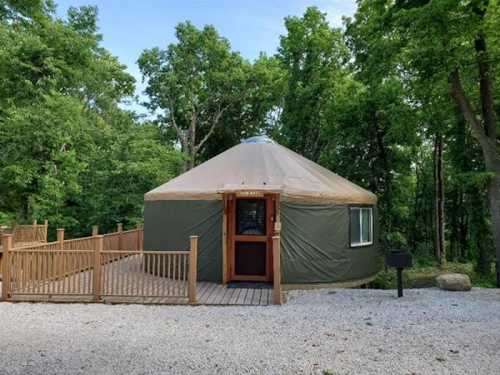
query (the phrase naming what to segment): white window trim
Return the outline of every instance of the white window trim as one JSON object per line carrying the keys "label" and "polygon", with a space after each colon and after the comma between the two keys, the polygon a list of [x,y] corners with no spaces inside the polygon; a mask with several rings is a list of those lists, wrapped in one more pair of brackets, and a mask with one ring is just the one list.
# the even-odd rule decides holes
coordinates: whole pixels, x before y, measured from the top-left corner
{"label": "white window trim", "polygon": [[[349,220],[351,220],[351,211],[354,210],[358,210],[360,211],[359,220],[359,225],[361,242],[352,242],[352,238],[349,238],[350,242],[350,246],[353,247],[360,247],[373,245],[373,208],[371,207],[366,207],[360,206],[358,207],[350,207],[349,214]],[[369,210],[370,214],[370,228],[371,240],[369,241],[363,241],[363,223],[362,225],[363,213],[362,215],[363,210]],[[349,237],[350,237],[351,233],[349,233]]]}

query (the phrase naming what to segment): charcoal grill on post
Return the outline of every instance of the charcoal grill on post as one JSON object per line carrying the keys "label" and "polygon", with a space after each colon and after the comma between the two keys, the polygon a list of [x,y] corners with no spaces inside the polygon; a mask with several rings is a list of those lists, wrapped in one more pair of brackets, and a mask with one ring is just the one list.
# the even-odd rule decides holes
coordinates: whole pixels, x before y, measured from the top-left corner
{"label": "charcoal grill on post", "polygon": [[412,267],[412,258],[411,254],[403,250],[393,250],[386,255],[386,262],[387,266],[396,268],[397,272],[397,277],[398,297],[403,297],[403,289],[402,272],[404,268]]}

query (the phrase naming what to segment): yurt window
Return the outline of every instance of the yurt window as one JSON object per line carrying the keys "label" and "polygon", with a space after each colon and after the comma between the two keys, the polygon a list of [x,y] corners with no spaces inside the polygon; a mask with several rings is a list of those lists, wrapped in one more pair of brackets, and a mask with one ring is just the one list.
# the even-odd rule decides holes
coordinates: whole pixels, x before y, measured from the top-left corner
{"label": "yurt window", "polygon": [[373,242],[373,228],[372,207],[350,207],[350,242],[352,247],[361,246],[371,245]]}

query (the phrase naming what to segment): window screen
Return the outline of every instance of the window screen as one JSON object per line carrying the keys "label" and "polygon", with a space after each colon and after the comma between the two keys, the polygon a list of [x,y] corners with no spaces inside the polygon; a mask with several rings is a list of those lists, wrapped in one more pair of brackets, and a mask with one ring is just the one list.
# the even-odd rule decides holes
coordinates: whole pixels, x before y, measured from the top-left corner
{"label": "window screen", "polygon": [[351,246],[358,246],[369,245],[373,243],[373,228],[372,207],[352,207],[350,210],[350,238]]}
{"label": "window screen", "polygon": [[263,199],[238,199],[236,206],[236,235],[266,235],[266,201]]}

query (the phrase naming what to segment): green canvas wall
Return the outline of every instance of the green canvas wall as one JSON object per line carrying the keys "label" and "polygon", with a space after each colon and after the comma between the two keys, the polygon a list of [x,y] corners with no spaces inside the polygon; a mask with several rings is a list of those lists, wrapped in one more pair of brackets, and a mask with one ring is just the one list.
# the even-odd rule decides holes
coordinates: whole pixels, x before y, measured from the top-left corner
{"label": "green canvas wall", "polygon": [[199,235],[198,256],[198,280],[205,281],[221,282],[222,278],[222,227],[223,205],[222,201],[211,200],[207,201],[180,200],[176,201],[146,201],[144,212],[144,249],[152,251],[157,250],[189,250],[189,235]]}
{"label": "green canvas wall", "polygon": [[[282,258],[282,283],[331,283],[364,279],[374,275],[381,267],[378,240],[377,210],[374,206],[374,244],[369,246],[349,248],[349,205],[297,203],[281,201],[282,230],[281,234]],[[145,201],[144,250],[183,250],[189,248],[189,236],[195,234],[200,236],[198,258],[198,280],[220,282],[222,278],[222,228],[223,202],[218,200],[197,201],[191,200],[179,200],[175,201]]]}
{"label": "green canvas wall", "polygon": [[378,242],[378,224],[376,208],[374,206],[373,223],[374,221],[373,245],[367,246],[350,248],[349,237],[349,205],[298,203],[282,202],[281,209],[282,233],[282,283],[331,283],[363,279],[374,275],[380,268],[380,258]]}

